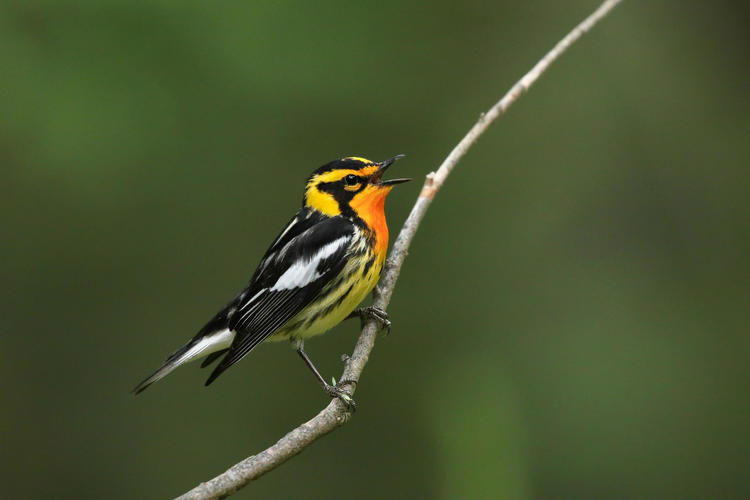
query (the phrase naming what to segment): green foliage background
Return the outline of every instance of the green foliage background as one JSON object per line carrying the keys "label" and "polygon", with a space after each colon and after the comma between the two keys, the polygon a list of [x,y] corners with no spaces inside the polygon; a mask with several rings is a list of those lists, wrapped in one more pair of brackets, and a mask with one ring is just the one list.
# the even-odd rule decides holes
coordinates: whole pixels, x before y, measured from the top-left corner
{"label": "green foliage background", "polygon": [[[553,44],[597,5],[597,1],[414,2],[301,2],[45,1],[11,0],[0,5],[0,278],[0,396],[0,466],[4,498],[169,498],[270,444],[328,402],[296,355],[284,345],[264,345],[206,390],[198,366],[183,368],[136,399],[127,392],[243,286],[266,247],[299,204],[305,178],[316,167],[339,156],[360,155],[379,160],[401,152],[408,155],[392,172],[418,179],[395,190],[386,208],[395,235],[419,190],[423,175],[434,169],[473,122]],[[393,334],[379,340],[356,396],[361,408],[352,422],[240,493],[236,498],[748,498],[748,481],[750,246],[748,6],[743,2],[628,1],[560,61],[472,150],[440,193],[417,235],[392,303]],[[328,376],[340,374],[340,355],[353,347],[358,328],[351,322],[308,344],[310,354]]]}

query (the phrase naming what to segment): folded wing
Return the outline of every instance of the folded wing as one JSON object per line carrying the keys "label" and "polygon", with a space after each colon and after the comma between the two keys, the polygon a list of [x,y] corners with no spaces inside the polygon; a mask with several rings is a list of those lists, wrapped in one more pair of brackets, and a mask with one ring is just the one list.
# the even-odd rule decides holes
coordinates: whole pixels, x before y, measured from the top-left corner
{"label": "folded wing", "polygon": [[354,235],[354,228],[351,222],[341,217],[317,219],[292,222],[273,244],[261,262],[247,289],[238,297],[229,320],[229,329],[236,332],[233,342],[223,359],[208,378],[206,385],[212,383],[220,374],[247,354],[256,346],[275,332],[312,302],[323,287],[340,273],[346,262],[346,255]]}

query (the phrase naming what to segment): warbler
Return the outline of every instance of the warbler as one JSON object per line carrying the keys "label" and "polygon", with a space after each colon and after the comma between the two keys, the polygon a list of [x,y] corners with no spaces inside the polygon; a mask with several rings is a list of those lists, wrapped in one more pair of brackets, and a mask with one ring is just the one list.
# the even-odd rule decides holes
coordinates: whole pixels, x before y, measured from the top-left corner
{"label": "warbler", "polygon": [[402,154],[378,163],[359,157],[347,157],[327,163],[313,172],[305,185],[302,207],[271,244],[245,288],[221,310],[189,341],[175,352],[155,371],[132,390],[137,394],[185,363],[206,357],[201,367],[205,367],[224,356],[208,378],[205,385],[209,385],[226,370],[245,356],[263,341],[290,341],[327,393],[349,404],[354,404],[342,383],[331,385],[322,377],[304,350],[304,340],[329,330],[348,317],[373,317],[389,328],[390,322],[384,311],[373,307],[354,310],[377,283],[386,257],[389,236],[384,210],[385,199],[394,185],[410,181],[406,178],[382,180],[383,174]]}

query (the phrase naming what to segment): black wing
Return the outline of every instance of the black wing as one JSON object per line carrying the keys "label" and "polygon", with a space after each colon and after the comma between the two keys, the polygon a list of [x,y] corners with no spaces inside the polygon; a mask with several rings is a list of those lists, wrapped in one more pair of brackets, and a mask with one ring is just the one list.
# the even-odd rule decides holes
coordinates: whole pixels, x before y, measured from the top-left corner
{"label": "black wing", "polygon": [[327,283],[340,273],[346,262],[346,254],[354,234],[354,224],[342,217],[328,218],[302,210],[290,223],[271,246],[261,262],[248,286],[231,305],[228,327],[236,333],[234,340],[226,355],[212,373],[206,383],[207,386],[224,371],[247,354],[256,346],[271,335],[307,306]]}

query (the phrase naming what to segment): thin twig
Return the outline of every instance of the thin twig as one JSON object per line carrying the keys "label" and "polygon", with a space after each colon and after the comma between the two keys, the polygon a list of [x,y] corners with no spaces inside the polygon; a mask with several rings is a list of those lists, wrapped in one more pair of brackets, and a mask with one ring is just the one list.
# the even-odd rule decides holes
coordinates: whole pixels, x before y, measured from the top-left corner
{"label": "thin twig", "polygon": [[[436,172],[428,174],[419,196],[397,238],[379,284],[375,291],[373,305],[384,310],[389,303],[409,246],[429,205],[449,174],[468,150],[495,120],[500,116],[546,71],[548,67],[576,41],[614,8],[622,0],[608,0],[570,32],[506,93],[490,110],[480,116],[477,122],[446,158]],[[334,399],[320,413],[287,434],[269,448],[240,462],[218,476],[196,487],[178,498],[180,500],[201,500],[227,497],[250,482],[283,463],[300,452],[314,441],[347,422],[351,415],[350,410],[338,399]],[[341,380],[358,380],[373,348],[377,332],[377,322],[369,319],[365,324],[352,355],[347,362]],[[349,385],[350,391],[354,391],[357,385]]]}

